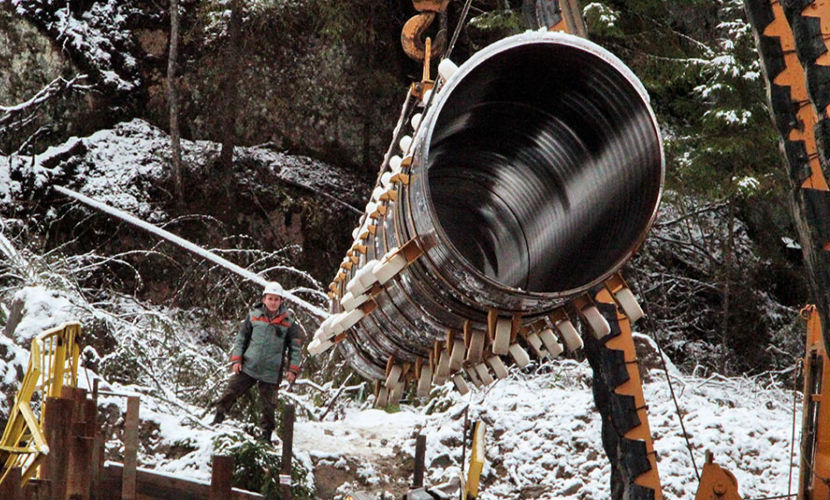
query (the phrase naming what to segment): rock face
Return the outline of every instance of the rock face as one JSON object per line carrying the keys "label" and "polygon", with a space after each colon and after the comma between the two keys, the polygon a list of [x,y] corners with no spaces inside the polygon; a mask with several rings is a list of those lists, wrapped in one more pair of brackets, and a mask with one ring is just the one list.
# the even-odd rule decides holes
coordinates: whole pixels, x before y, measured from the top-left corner
{"label": "rock face", "polygon": [[71,71],[72,67],[49,38],[39,33],[37,29],[26,20],[13,14],[4,8],[0,8],[0,105],[9,106],[26,100],[51,81]]}
{"label": "rock face", "polygon": [[[43,34],[32,24],[22,17],[11,12],[7,3],[0,5],[0,106],[14,106],[28,101],[51,82],[60,77],[69,79],[78,74],[78,70],[51,39]],[[11,124],[0,125],[0,151],[4,153],[16,152],[37,130],[39,140],[29,141],[34,148],[41,148],[48,142],[49,136],[65,137],[77,131],[78,117],[88,112],[89,104],[76,95],[68,98],[53,98],[40,107],[39,114],[34,121],[18,126]]]}

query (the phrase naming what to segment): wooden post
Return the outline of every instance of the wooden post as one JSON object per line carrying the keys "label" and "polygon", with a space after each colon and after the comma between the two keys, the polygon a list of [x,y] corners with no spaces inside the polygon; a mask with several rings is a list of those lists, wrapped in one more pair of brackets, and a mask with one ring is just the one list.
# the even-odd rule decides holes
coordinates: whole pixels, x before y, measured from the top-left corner
{"label": "wooden post", "polygon": [[67,386],[62,387],[61,397],[72,399],[74,402],[73,412],[72,416],[73,422],[77,422],[83,420],[84,403],[86,396],[86,390],[81,388]]}
{"label": "wooden post", "polygon": [[214,455],[212,462],[212,471],[209,500],[225,500],[231,498],[232,480],[234,465],[234,458],[231,456],[226,456]]}
{"label": "wooden post", "polygon": [[414,473],[413,488],[423,488],[425,467],[425,458],[426,436],[420,433],[416,438]]}
{"label": "wooden post", "polygon": [[22,498],[26,500],[46,500],[56,498],[51,496],[51,481],[44,479],[30,479],[23,488],[23,494]]}
{"label": "wooden post", "polygon": [[132,396],[127,398],[127,410],[125,418],[124,441],[124,464],[122,482],[122,489],[121,496],[122,500],[136,500],[136,474],[138,442],[139,407],[140,401],[138,397]]}
{"label": "wooden post", "polygon": [[13,467],[8,473],[4,481],[0,485],[0,500],[16,500],[22,497],[21,482],[22,473],[20,467]]}
{"label": "wooden post", "polygon": [[103,498],[100,488],[103,479],[104,469],[104,441],[102,433],[100,429],[96,429],[94,434],[93,447],[91,462],[92,466],[90,480],[90,498],[94,500]]}
{"label": "wooden post", "polygon": [[87,422],[77,422],[72,425],[72,434],[69,461],[69,472],[67,490],[67,497],[71,500],[85,500],[90,498],[90,483],[92,464],[92,459],[93,438],[87,435],[88,431],[88,426]]}
{"label": "wooden post", "polygon": [[280,486],[281,498],[285,500],[291,500],[291,480],[293,447],[293,430],[295,418],[295,406],[292,404],[287,404],[284,408],[282,419],[281,439],[282,441],[282,452],[280,476]]}
{"label": "wooden post", "polygon": [[103,471],[103,437],[102,432],[98,425],[97,416],[98,408],[97,404],[99,389],[99,378],[95,378],[93,382],[92,403],[91,413],[87,415],[89,425],[92,427],[93,446],[91,459],[90,490],[90,499],[97,499],[101,497],[99,490],[99,486]]}
{"label": "wooden post", "polygon": [[46,404],[44,426],[45,436],[50,450],[45,458],[43,466],[43,479],[50,480],[51,488],[49,498],[61,500],[66,498],[67,474],[67,469],[69,454],[69,445],[71,420],[75,402],[71,399],[47,397]]}

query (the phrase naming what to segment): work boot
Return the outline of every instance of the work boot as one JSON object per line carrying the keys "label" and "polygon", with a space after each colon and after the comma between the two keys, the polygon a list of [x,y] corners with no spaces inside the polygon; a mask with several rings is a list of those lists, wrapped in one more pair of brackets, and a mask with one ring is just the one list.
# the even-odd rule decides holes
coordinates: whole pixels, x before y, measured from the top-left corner
{"label": "work boot", "polygon": [[212,424],[219,424],[223,422],[225,418],[225,415],[223,411],[219,410],[217,410],[217,411],[212,422]]}

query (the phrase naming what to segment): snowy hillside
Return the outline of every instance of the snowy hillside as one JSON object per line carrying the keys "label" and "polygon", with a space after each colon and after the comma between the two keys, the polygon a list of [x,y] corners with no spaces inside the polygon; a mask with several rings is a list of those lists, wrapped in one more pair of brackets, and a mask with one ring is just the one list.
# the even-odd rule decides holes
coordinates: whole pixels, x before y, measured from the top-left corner
{"label": "snowy hillside", "polygon": [[[525,498],[580,500],[607,498],[609,466],[601,447],[600,423],[590,390],[591,372],[586,363],[564,360],[535,367],[463,397],[450,389],[451,384],[434,390],[428,402],[417,407],[407,403],[391,413],[369,408],[371,401],[342,400],[324,422],[308,418],[323,409],[313,403],[314,392],[301,390],[307,383],[299,382],[300,393],[289,396],[299,406],[294,445],[296,460],[309,472],[304,479],[308,487],[317,489],[318,498],[336,498],[352,492],[372,493],[373,497],[398,498],[411,480],[415,436],[419,431],[427,436],[427,486],[449,481],[460,473],[465,408],[471,421],[480,420],[487,424],[482,500]],[[786,492],[793,416],[791,395],[776,389],[766,389],[750,379],[699,378],[683,375],[670,368],[699,468],[702,464],[705,449],[714,452],[716,461],[736,474],[744,497],[779,495]],[[162,393],[152,386],[104,384],[104,389],[122,394],[141,394],[142,431],[150,437],[141,442],[139,466],[205,481],[210,479],[210,455],[222,452],[226,442],[252,439],[240,431],[249,424],[233,420],[211,427],[208,412],[169,393]],[[693,469],[662,372],[651,371],[645,391],[663,486],[667,498],[692,499],[696,489]],[[48,323],[71,319],[62,300],[47,293],[29,291],[28,310],[37,311],[21,323],[20,341]],[[13,355],[4,356],[0,369],[6,379],[26,362],[26,351],[12,347]],[[126,400],[118,396],[107,396],[99,400],[104,413],[124,412]],[[85,369],[79,378],[82,386],[87,386],[97,375]],[[108,444],[111,454],[120,454],[117,438]],[[328,399],[337,388],[324,387]]]}
{"label": "snowy hillside", "polygon": [[[7,335],[0,335],[0,384],[6,397],[0,406],[3,417],[26,366],[31,338],[45,329],[68,321],[79,320],[87,333],[81,384],[87,387],[100,375],[105,390],[120,394],[139,394],[142,400],[140,466],[207,481],[211,454],[230,452],[253,440],[255,411],[245,403],[221,426],[211,426],[211,405],[228,379],[227,352],[237,322],[200,303],[176,304],[139,299],[113,278],[121,268],[140,276],[139,263],[172,260],[159,249],[122,248],[116,256],[92,250],[82,254],[63,254],[64,247],[44,249],[32,227],[51,224],[62,217],[54,207],[41,208],[35,223],[20,207],[21,199],[48,200],[50,183],[66,185],[150,220],[167,223],[171,217],[150,193],[166,172],[167,138],[163,132],[137,119],[83,138],[75,138],[32,157],[0,158],[0,228],[0,325]],[[359,491],[398,499],[411,480],[415,433],[427,435],[427,484],[446,483],[460,473],[465,408],[471,420],[483,420],[488,428],[482,500],[529,498],[579,500],[608,498],[610,466],[601,446],[600,422],[591,391],[591,371],[586,362],[563,360],[532,367],[463,398],[446,386],[434,390],[427,402],[408,401],[389,413],[372,408],[369,385],[356,381],[336,400],[336,359],[312,359],[293,392],[281,397],[298,405],[294,450],[299,465],[294,483],[316,492],[316,498],[329,499]],[[745,497],[786,494],[792,427],[792,395],[776,388],[782,377],[750,379],[688,376],[670,368],[699,469],[706,450],[736,475]],[[695,474],[662,372],[649,372],[645,391],[666,498],[693,499],[696,486]],[[359,198],[360,182],[330,165],[260,147],[236,149],[244,182],[254,183],[263,169],[281,182],[345,199]],[[251,269],[265,276],[290,274],[308,296],[320,301],[322,285],[280,252],[254,248]],[[120,460],[120,414],[126,405],[123,396],[104,396],[100,401],[110,440],[108,457]],[[209,176],[208,158],[219,149],[216,143],[184,141],[185,158],[194,170]],[[237,293],[237,302],[251,299],[232,278],[206,279],[208,271],[197,267],[191,282]],[[677,329],[678,321],[659,324],[658,334],[671,342],[688,341]],[[766,309],[782,323],[794,322],[795,315],[770,301]],[[672,222],[660,230],[677,240],[683,236]],[[317,325],[309,319],[302,322],[309,332]],[[72,229],[89,224],[85,215]],[[15,307],[23,316],[13,320]]]}

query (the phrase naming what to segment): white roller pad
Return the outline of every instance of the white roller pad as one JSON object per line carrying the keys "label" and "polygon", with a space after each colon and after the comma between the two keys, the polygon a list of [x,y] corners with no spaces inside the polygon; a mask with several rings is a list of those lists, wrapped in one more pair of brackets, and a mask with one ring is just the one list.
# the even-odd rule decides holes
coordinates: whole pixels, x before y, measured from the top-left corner
{"label": "white roller pad", "polygon": [[517,366],[521,368],[525,368],[530,362],[530,358],[527,352],[517,343],[513,343],[510,347],[509,351],[511,356],[515,362]]}
{"label": "white roller pad", "polygon": [[334,336],[341,333],[345,330],[342,325],[342,321],[345,317],[346,313],[338,313],[332,317],[332,321],[330,325],[326,329],[327,335]]}
{"label": "white roller pad", "polygon": [[330,348],[335,344],[330,341],[321,341],[315,338],[307,345],[307,350],[310,355],[315,356],[324,352]]}
{"label": "white roller pad", "polygon": [[487,385],[491,384],[494,380],[487,367],[486,363],[480,363],[475,366],[476,375],[478,375],[479,379],[483,385]]}
{"label": "white roller pad", "polygon": [[413,140],[411,136],[407,135],[405,135],[400,139],[399,144],[401,151],[405,154],[409,151]]}
{"label": "white roller pad", "polygon": [[379,199],[382,194],[384,193],[384,189],[382,187],[378,186],[372,192],[371,199],[375,201]]}
{"label": "white roller pad", "polygon": [[359,279],[361,284],[364,288],[364,290],[370,288],[373,283],[377,281],[372,271],[374,267],[378,261],[375,259],[371,259],[365,263],[365,265],[355,274]]}
{"label": "white roller pad", "polygon": [[426,90],[423,95],[422,101],[424,104],[428,103],[430,99],[433,92],[432,88],[428,90]]}
{"label": "white roller pad", "polygon": [[389,164],[392,174],[400,173],[401,169],[402,157],[395,155],[390,158]]}
{"label": "white roller pad", "polygon": [[402,271],[406,267],[407,261],[403,255],[397,254],[390,255],[389,251],[384,258],[373,267],[372,272],[374,277],[380,285],[384,285],[396,275]]}
{"label": "white roller pad", "polygon": [[610,325],[597,308],[598,307],[592,305],[582,309],[581,313],[589,325],[592,332],[597,339],[601,339],[610,334],[611,330]]}
{"label": "white roller pad", "polygon": [[364,303],[369,299],[369,296],[365,294],[354,296],[351,292],[347,292],[347,294],[342,297],[340,301],[341,305],[345,311],[350,311],[354,309]]}
{"label": "white roller pad", "polygon": [[535,353],[539,358],[543,358],[549,356],[549,353],[543,347],[541,339],[537,333],[531,333],[526,339],[528,343]]}
{"label": "white roller pad", "polygon": [[438,70],[439,75],[445,80],[447,80],[454,75],[457,70],[458,70],[458,66],[452,61],[448,59],[444,59],[439,63]]}
{"label": "white roller pad", "polygon": [[390,370],[390,372],[387,376],[385,381],[385,385],[388,389],[392,389],[394,386],[398,384],[402,371],[401,365],[393,365]]}
{"label": "white roller pad", "polygon": [[416,395],[419,397],[428,397],[432,381],[432,371],[427,362],[421,368],[420,375],[416,391]]}
{"label": "white roller pad", "polygon": [[461,395],[466,395],[469,391],[469,387],[462,375],[459,373],[452,378],[455,387]]}
{"label": "white roller pad", "polygon": [[552,330],[548,328],[539,333],[539,337],[551,357],[555,357],[562,353],[564,349],[562,345],[558,342]]}
{"label": "white roller pad", "polygon": [[388,190],[392,185],[391,181],[392,173],[390,172],[385,172],[381,177],[381,185],[382,185],[384,189]]}
{"label": "white roller pad", "polygon": [[342,318],[337,322],[335,323],[334,328],[335,332],[338,328],[341,332],[347,330],[356,324],[362,319],[364,315],[363,311],[359,309],[354,310],[343,314]]}
{"label": "white roller pad", "polygon": [[412,116],[410,123],[413,129],[417,129],[419,126],[423,117],[422,113],[417,113]]}
{"label": "white roller pad", "polygon": [[363,290],[359,290],[361,285],[356,273],[347,283],[346,286],[347,293],[351,293],[354,297],[362,294]]}
{"label": "white roller pad", "polygon": [[492,345],[492,353],[498,355],[504,355],[508,354],[509,350],[511,332],[512,322],[510,319],[500,318],[496,321],[495,330],[494,341]]}
{"label": "white roller pad", "polygon": [[500,379],[507,377],[508,373],[506,368],[499,356],[490,356],[486,361],[488,365],[492,368],[495,375]]}
{"label": "white roller pad", "polygon": [[570,320],[564,320],[557,323],[556,327],[562,336],[566,347],[570,351],[574,351],[583,347],[583,340]]}
{"label": "white roller pad", "polygon": [[635,322],[644,316],[644,312],[643,310],[637,301],[632,291],[628,288],[624,288],[615,294],[615,299],[620,305],[630,322]]}

